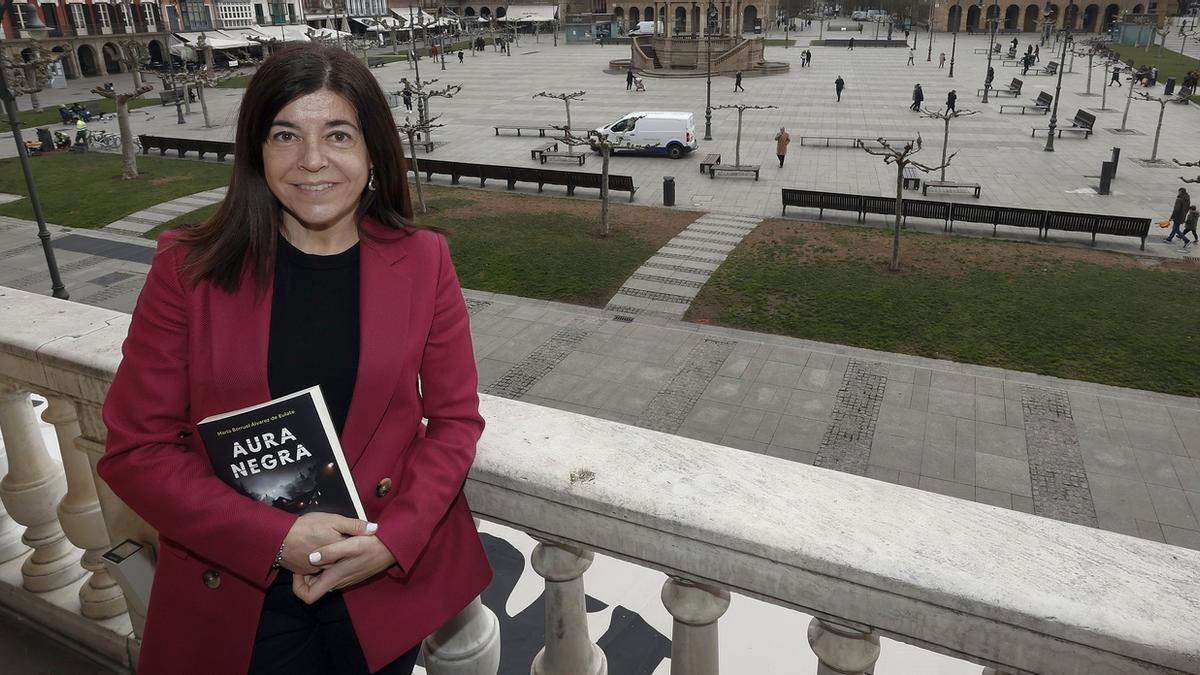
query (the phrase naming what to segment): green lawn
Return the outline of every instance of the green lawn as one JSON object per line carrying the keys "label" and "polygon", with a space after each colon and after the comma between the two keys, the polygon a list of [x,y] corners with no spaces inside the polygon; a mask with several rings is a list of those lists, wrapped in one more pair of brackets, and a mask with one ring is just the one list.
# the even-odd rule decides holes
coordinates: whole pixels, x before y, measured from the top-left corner
{"label": "green lawn", "polygon": [[248,74],[244,75],[239,75],[230,77],[220,81],[216,86],[218,88],[245,88],[250,80],[253,76],[253,74]]}
{"label": "green lawn", "polygon": [[[38,126],[61,124],[61,117],[58,112],[57,105],[44,105],[42,112],[32,112],[26,109],[19,111],[18,118],[23,128],[32,128]],[[116,101],[104,98],[77,102],[85,108],[98,107],[103,113],[116,113]],[[159,104],[157,93],[153,91],[129,102],[130,110]],[[18,100],[23,107],[28,107],[28,95]]]}
{"label": "green lawn", "polygon": [[[229,163],[222,163],[143,156],[137,158],[140,177],[133,181],[121,180],[121,158],[118,154],[97,152],[83,153],[57,152],[31,157],[31,164],[46,219],[57,224],[81,228],[100,228],[124,216],[155,204],[227,184],[231,169]],[[17,157],[0,160],[0,192],[27,195],[27,190]],[[33,219],[32,209],[27,198],[0,206],[0,215]]]}
{"label": "green lawn", "polygon": [[1029,243],[994,241],[934,234],[904,233],[902,244],[903,273],[887,273],[891,234],[879,230],[770,220],[737,248],[702,290],[687,315],[690,320],[847,345],[1000,367],[1061,377],[1191,396],[1200,396],[1200,354],[1194,348],[1200,310],[1190,291],[1200,285],[1200,267],[1195,260],[1146,267],[1127,255]]}
{"label": "green lawn", "polygon": [[[1165,83],[1167,77],[1176,77],[1177,92],[1187,72],[1200,68],[1200,60],[1186,56],[1169,48],[1173,45],[1179,46],[1179,37],[1174,35],[1167,38],[1168,49],[1164,49],[1158,46],[1151,47],[1148,52],[1144,47],[1137,48],[1131,45],[1112,44],[1108,47],[1120,56],[1123,61],[1136,67],[1146,65],[1159,68],[1159,84]],[[1200,102],[1200,96],[1192,96],[1192,101]]]}

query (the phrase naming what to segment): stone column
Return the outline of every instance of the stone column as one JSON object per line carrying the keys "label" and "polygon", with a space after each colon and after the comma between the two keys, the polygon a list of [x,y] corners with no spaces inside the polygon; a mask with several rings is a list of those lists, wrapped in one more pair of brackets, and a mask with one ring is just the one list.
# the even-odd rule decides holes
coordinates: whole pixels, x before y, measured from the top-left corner
{"label": "stone column", "polygon": [[880,653],[879,637],[874,631],[864,632],[814,617],[810,623],[808,631],[808,641],[813,651],[819,658],[817,675],[870,675]]}
{"label": "stone column", "polygon": [[[21,541],[21,529],[18,525],[8,514],[2,502],[0,502],[0,563],[12,560],[27,553],[29,549]],[[0,437],[0,478],[8,473],[8,462],[2,437]]]}
{"label": "stone column", "polygon": [[[476,597],[466,608],[427,638],[422,645],[425,667],[429,675],[496,675],[499,668],[501,649],[499,621],[493,612]],[[475,527],[479,527],[479,520],[475,518]]]}
{"label": "stone column", "polygon": [[27,527],[21,541],[34,550],[21,567],[24,589],[34,592],[45,592],[66,586],[83,576],[85,572],[77,563],[77,551],[66,538],[57,519],[55,507],[67,491],[63,469],[51,459],[44,445],[31,402],[29,393],[9,384],[0,384],[0,433],[3,437],[8,454],[9,470],[0,483],[0,499],[15,521]]}
{"label": "stone column", "polygon": [[727,590],[702,584],[678,577],[669,577],[664,584],[661,594],[663,605],[674,618],[672,637],[671,675],[719,675],[718,620],[726,611],[730,603],[730,595]]}
{"label": "stone column", "polygon": [[531,559],[534,570],[545,579],[545,610],[546,642],[544,648],[536,655],[530,675],[607,675],[606,655],[589,639],[582,574],[590,567],[593,557],[592,552],[565,545],[539,540]]}
{"label": "stone column", "polygon": [[55,427],[67,483],[67,492],[59,503],[57,511],[62,528],[69,541],[84,551],[80,564],[91,576],[79,591],[82,614],[88,618],[100,619],[118,616],[126,611],[125,600],[117,582],[108,572],[101,559],[102,554],[110,547],[110,541],[100,508],[89,460],[85,451],[77,445],[81,433],[74,404],[60,397],[51,397],[42,419]]}

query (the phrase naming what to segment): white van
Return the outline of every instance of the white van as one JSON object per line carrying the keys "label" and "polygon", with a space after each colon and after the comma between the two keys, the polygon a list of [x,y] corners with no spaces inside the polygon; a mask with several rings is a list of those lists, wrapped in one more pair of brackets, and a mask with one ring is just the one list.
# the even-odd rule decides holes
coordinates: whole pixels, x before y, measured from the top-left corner
{"label": "white van", "polygon": [[644,153],[666,155],[674,160],[698,148],[698,142],[695,127],[694,114],[690,112],[649,111],[628,113],[616,121],[595,130],[598,134],[609,137],[615,151],[623,149]]}

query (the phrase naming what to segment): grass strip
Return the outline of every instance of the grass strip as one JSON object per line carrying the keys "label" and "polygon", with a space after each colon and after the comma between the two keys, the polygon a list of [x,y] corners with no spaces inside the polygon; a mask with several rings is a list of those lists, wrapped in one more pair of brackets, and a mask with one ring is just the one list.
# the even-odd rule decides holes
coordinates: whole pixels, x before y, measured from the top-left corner
{"label": "grass strip", "polygon": [[[39,126],[62,126],[61,116],[58,112],[58,105],[44,105],[41,112],[35,112],[24,110],[19,112],[19,120],[22,127],[28,129]],[[77,102],[85,108],[99,108],[104,114],[116,112],[116,101],[104,98]],[[131,110],[159,104],[156,93],[152,91],[142,97],[129,101],[129,106]],[[4,125],[7,129],[7,120]]]}

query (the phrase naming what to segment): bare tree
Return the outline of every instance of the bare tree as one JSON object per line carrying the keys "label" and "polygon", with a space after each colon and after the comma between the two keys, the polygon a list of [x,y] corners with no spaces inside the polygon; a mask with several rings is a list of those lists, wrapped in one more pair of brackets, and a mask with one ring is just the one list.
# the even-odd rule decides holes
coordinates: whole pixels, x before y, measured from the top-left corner
{"label": "bare tree", "polygon": [[189,87],[196,92],[201,108],[205,129],[214,126],[211,122],[204,89],[215,87],[221,82],[234,76],[230,73],[220,74],[216,73],[207,65],[197,70],[183,73],[179,76],[185,84],[183,92],[186,98]]}
{"label": "bare tree", "polygon": [[722,105],[713,107],[713,110],[726,109],[736,109],[738,112],[738,123],[735,146],[735,166],[741,166],[740,159],[740,145],[742,130],[743,115],[746,110],[756,110],[777,109],[779,106],[771,105],[764,106],[745,104],[736,104],[732,105]]}
{"label": "bare tree", "polygon": [[[586,91],[579,91],[567,93],[554,93],[543,91],[531,96],[535,98],[541,97],[557,99],[564,102],[566,109],[566,125],[560,129],[569,135],[571,128],[571,123],[570,104],[572,100],[582,102]],[[568,143],[568,153],[573,152],[573,145]]]}
{"label": "bare tree", "polygon": [[[597,130],[589,130],[586,137],[575,136],[568,126],[555,126],[554,128],[563,132],[563,136],[557,138],[569,147],[587,145],[602,155],[600,190],[601,209],[600,218],[600,236],[609,237],[611,233],[609,217],[609,159],[614,148],[648,150],[656,146],[656,144],[646,145],[616,144],[607,132],[601,132]],[[635,122],[644,116],[634,116],[628,120]]]}
{"label": "bare tree", "polygon": [[122,156],[122,178],[126,180],[137,179],[138,171],[136,162],[137,152],[132,131],[130,127],[128,101],[141,96],[153,89],[151,85],[144,84],[130,92],[118,92],[99,87],[94,88],[90,91],[105,98],[113,99],[116,103],[118,124],[121,138]]}
{"label": "bare tree", "polygon": [[14,61],[6,54],[1,57],[3,65],[10,72],[9,79],[13,83],[12,90],[15,97],[25,93],[29,94],[31,110],[40,113],[42,109],[38,95],[50,83],[50,66],[59,60],[58,56],[44,50],[41,43],[35,41],[30,44],[31,58],[27,61],[20,60]]}
{"label": "bare tree", "polygon": [[925,173],[943,169],[949,164],[957,153],[953,153],[938,166],[929,166],[916,161],[912,157],[922,150],[922,140],[919,134],[915,142],[908,142],[901,148],[895,148],[884,138],[878,138],[876,142],[880,145],[881,149],[875,149],[864,144],[861,148],[869,154],[883,157],[885,164],[896,164],[896,204],[892,255],[889,269],[894,272],[900,270],[900,233],[902,225],[903,207],[903,174],[906,167],[911,166]]}
{"label": "bare tree", "polygon": [[424,200],[418,160],[415,148],[415,139],[417,134],[422,132],[428,134],[431,128],[445,126],[435,123],[440,116],[424,121],[419,120],[414,122],[406,116],[404,122],[397,125],[397,129],[407,137],[410,145],[409,160],[412,166],[420,210],[423,214],[428,211]]}
{"label": "bare tree", "polygon": [[1172,100],[1172,98],[1164,97],[1155,97],[1146,92],[1137,92],[1136,95],[1139,100],[1157,102],[1160,106],[1160,108],[1151,156],[1148,161],[1153,162],[1157,162],[1157,152],[1163,120],[1165,111],[1166,103]]}
{"label": "bare tree", "polygon": [[[425,125],[421,132],[424,136],[424,143],[431,144],[431,130],[436,126],[445,126],[443,125],[430,125],[431,117],[430,99],[436,97],[451,99],[462,90],[461,85],[446,85],[440,88],[431,88],[440,80],[436,78],[424,81],[418,80],[410,82],[404,77],[400,82],[408,85],[412,93],[418,100],[418,122]],[[392,92],[399,97],[402,92]]]}
{"label": "bare tree", "polygon": [[145,46],[136,39],[126,39],[118,42],[118,52],[119,60],[132,75],[134,90],[144,85],[141,69],[142,65],[148,58],[148,52]]}
{"label": "bare tree", "polygon": [[[1192,162],[1181,162],[1176,159],[1171,159],[1175,164],[1182,167],[1200,167],[1200,161]],[[1189,179],[1180,175],[1180,180],[1185,183],[1200,183],[1200,175],[1195,179]]]}
{"label": "bare tree", "polygon": [[922,116],[932,119],[942,120],[944,123],[944,133],[941,157],[941,164],[939,181],[945,181],[945,167],[948,165],[947,158],[948,134],[951,121],[958,118],[978,114],[980,111],[965,109],[961,110],[945,108],[946,109],[936,109],[924,108],[922,112]]}

